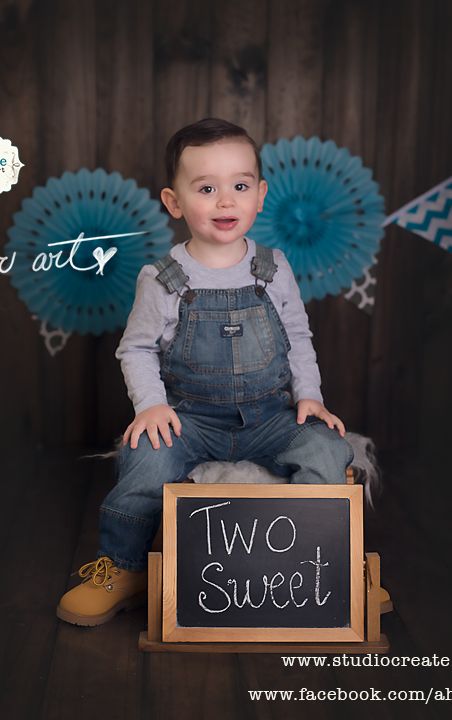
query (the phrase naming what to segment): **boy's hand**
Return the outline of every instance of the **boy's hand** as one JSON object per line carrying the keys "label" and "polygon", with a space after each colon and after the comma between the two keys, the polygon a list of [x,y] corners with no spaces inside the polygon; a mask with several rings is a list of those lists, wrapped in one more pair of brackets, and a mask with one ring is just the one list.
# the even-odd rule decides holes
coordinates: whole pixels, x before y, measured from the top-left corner
{"label": "boy's hand", "polygon": [[297,402],[297,423],[302,424],[304,423],[308,415],[313,415],[325,421],[325,422],[331,430],[336,426],[338,429],[341,436],[344,437],[345,433],[345,427],[343,423],[339,418],[328,411],[319,401],[307,399],[302,399]]}
{"label": "boy's hand", "polygon": [[168,448],[172,446],[169,424],[171,424],[176,435],[180,437],[181,431],[181,423],[175,411],[169,405],[163,404],[159,404],[151,407],[137,414],[134,420],[127,428],[123,437],[123,445],[126,445],[130,436],[130,446],[133,450],[137,448],[139,438],[142,432],[146,431],[154,449],[160,449],[160,443],[158,433],[159,431]]}

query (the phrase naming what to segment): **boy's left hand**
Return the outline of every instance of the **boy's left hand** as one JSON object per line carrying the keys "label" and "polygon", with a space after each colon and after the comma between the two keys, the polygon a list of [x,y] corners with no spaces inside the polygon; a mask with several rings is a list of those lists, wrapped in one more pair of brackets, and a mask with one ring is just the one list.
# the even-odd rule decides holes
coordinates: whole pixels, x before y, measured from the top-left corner
{"label": "boy's left hand", "polygon": [[342,438],[345,434],[345,427],[342,421],[336,416],[328,411],[319,401],[308,399],[302,399],[297,402],[297,423],[302,424],[304,423],[308,415],[313,415],[323,420],[331,430],[336,426]]}

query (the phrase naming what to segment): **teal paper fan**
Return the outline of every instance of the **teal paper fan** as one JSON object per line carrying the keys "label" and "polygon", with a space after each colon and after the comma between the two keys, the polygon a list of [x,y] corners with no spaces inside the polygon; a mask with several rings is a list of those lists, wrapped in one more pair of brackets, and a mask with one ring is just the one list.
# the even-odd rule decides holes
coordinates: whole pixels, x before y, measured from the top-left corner
{"label": "teal paper fan", "polygon": [[373,257],[378,251],[383,232],[382,225],[385,217],[383,197],[379,193],[370,169],[363,167],[360,157],[352,156],[346,148],[338,148],[332,140],[322,142],[316,137],[306,140],[298,135],[293,140],[279,139],[275,145],[265,143],[261,152],[264,176],[270,186],[261,212],[249,232],[251,237],[261,243],[284,251],[298,281],[303,300],[320,299],[329,294],[336,295],[351,287],[354,280],[363,277],[364,269],[373,263]]}
{"label": "teal paper fan", "polygon": [[[172,231],[168,226],[168,218],[161,210],[160,203],[151,198],[147,189],[139,188],[133,179],[124,179],[119,172],[106,173],[101,167],[92,172],[84,168],[75,173],[66,172],[59,178],[50,178],[44,187],[35,187],[31,197],[24,200],[20,211],[13,215],[14,224],[7,232],[9,239],[6,245],[9,256],[16,250],[16,259],[10,272],[11,282],[30,311],[42,320],[66,332],[74,331],[96,335],[125,326],[134,298],[137,275],[144,264],[152,263],[170,251]],[[77,239],[82,232],[85,238],[104,238],[81,243],[74,256],[74,263],[79,267],[88,267],[96,264],[95,256],[111,256],[100,275],[95,269],[86,271],[74,270],[69,264],[59,268],[54,265],[48,270],[32,271],[33,262],[40,253],[58,253],[61,249],[60,265],[69,258],[71,245],[48,246],[53,243]]]}

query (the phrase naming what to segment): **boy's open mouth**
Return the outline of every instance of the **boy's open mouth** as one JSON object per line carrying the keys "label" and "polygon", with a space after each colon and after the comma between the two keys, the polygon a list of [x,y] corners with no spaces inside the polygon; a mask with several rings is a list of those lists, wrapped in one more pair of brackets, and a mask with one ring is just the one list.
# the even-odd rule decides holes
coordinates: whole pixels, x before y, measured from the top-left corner
{"label": "boy's open mouth", "polygon": [[217,225],[219,227],[222,229],[230,229],[235,226],[235,225],[238,221],[239,220],[235,217],[229,216],[231,217],[226,217],[214,218],[213,220]]}

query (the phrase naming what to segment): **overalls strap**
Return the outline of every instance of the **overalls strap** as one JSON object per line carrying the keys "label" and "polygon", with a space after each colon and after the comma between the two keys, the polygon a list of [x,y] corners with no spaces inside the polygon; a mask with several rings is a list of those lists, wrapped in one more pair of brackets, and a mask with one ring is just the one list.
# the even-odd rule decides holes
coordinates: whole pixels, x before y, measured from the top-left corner
{"label": "overalls strap", "polygon": [[159,272],[156,279],[163,284],[169,293],[178,292],[186,285],[189,278],[184,272],[182,266],[169,254],[154,263],[155,266]]}
{"label": "overalls strap", "polygon": [[273,250],[270,248],[256,243],[256,255],[251,262],[251,274],[257,278],[263,280],[265,283],[272,282],[274,274],[278,268],[273,259]]}
{"label": "overalls strap", "polygon": [[[158,271],[156,278],[159,282],[163,284],[169,293],[177,292],[180,296],[182,288],[188,287],[189,276],[185,275],[182,267],[170,254],[168,254],[154,263]],[[272,249],[256,243],[256,255],[252,258],[251,265],[251,273],[256,279],[256,287],[258,278],[266,284],[272,281],[275,273],[278,267],[274,262]]]}

